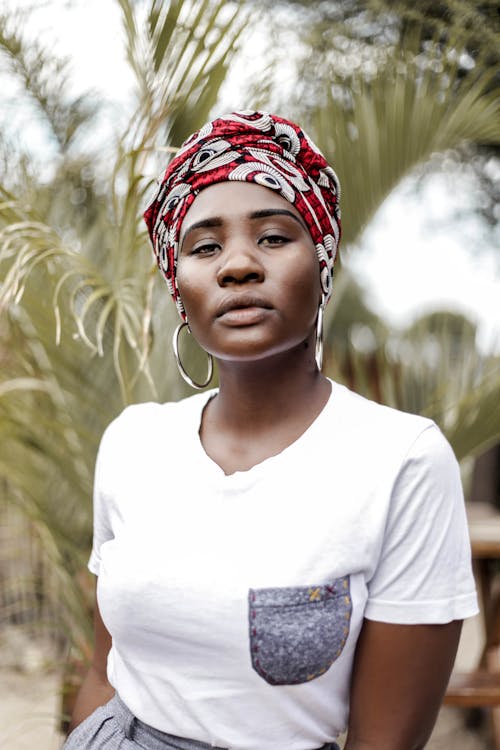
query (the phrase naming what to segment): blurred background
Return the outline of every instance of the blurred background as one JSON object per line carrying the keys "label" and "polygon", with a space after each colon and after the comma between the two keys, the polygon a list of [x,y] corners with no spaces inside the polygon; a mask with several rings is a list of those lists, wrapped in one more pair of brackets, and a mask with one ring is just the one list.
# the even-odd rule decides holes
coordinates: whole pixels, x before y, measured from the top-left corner
{"label": "blurred background", "polygon": [[[86,567],[92,537],[92,477],[98,443],[105,426],[130,402],[179,399],[188,392],[174,365],[170,341],[178,317],[153,261],[141,216],[157,177],[183,139],[213,115],[238,108],[264,108],[303,124],[338,173],[342,185],[343,241],[326,326],[326,374],[377,401],[434,418],[449,439],[461,464],[467,502],[499,506],[500,468],[499,188],[500,166],[500,27],[498,2],[471,0],[340,0],[333,2],[298,0],[171,0],[3,0],[0,12],[0,622],[0,745],[16,750],[36,744],[39,750],[55,748],[92,648],[91,616],[95,582]],[[432,748],[489,748],[488,726],[457,713],[438,724]],[[195,350],[187,354],[193,372],[203,367]]]}

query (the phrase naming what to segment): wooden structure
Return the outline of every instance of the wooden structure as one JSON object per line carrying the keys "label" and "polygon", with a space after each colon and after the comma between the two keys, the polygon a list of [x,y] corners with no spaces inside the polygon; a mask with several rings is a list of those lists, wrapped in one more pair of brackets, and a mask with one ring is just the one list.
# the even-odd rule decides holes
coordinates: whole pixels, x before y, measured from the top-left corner
{"label": "wooden structure", "polygon": [[477,669],[467,673],[453,673],[444,700],[444,704],[465,707],[485,707],[490,708],[493,744],[495,750],[500,750],[500,592],[495,580],[495,573],[500,571],[500,512],[491,506],[478,503],[470,503],[468,510],[473,562],[479,593],[481,612],[484,623],[485,641],[481,657]]}

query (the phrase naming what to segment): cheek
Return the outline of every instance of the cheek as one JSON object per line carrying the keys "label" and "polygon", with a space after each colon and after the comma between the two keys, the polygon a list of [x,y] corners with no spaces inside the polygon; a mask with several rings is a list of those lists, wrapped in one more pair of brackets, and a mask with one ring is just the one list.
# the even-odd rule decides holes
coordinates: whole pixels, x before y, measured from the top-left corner
{"label": "cheek", "polygon": [[187,313],[192,309],[193,304],[199,304],[199,297],[202,286],[197,275],[193,274],[190,268],[189,260],[181,260],[177,265],[176,281],[182,301]]}
{"label": "cheek", "polygon": [[287,286],[290,293],[296,295],[297,305],[306,309],[310,306],[315,315],[321,300],[321,285],[319,265],[315,256],[306,260],[302,257],[294,267],[294,272],[290,274],[287,282]]}

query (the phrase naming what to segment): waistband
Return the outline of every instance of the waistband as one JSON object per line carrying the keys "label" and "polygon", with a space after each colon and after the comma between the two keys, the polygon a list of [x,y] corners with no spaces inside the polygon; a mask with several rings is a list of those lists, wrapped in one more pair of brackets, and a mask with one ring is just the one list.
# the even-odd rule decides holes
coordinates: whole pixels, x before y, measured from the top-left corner
{"label": "waistband", "polygon": [[[217,747],[201,741],[175,736],[156,729],[136,718],[116,693],[107,706],[112,710],[114,718],[122,729],[127,739],[134,741],[150,750],[228,750],[225,748]],[[337,743],[327,743],[317,750],[339,750]]]}

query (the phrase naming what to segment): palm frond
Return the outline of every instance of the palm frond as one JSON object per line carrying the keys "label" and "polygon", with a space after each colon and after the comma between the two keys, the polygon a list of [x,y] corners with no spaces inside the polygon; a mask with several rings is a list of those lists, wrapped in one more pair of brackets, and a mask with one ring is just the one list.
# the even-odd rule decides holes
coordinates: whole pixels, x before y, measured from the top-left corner
{"label": "palm frond", "polygon": [[476,73],[463,80],[457,76],[456,56],[439,52],[439,73],[428,60],[424,66],[418,55],[419,40],[414,31],[412,36],[375,78],[367,81],[361,73],[353,78],[349,105],[347,111],[343,102],[335,99],[331,91],[327,93],[327,103],[317,110],[313,120],[316,139],[338,173],[343,187],[343,199],[349,208],[343,227],[345,244],[354,243],[382,202],[404,176],[418,165],[427,161],[435,153],[454,149],[466,143],[497,143],[500,139],[500,98],[498,89],[491,85],[499,69],[479,66]]}
{"label": "palm frond", "polygon": [[[98,108],[98,102],[95,95],[86,94],[76,97],[70,96],[70,64],[68,59],[54,56],[51,50],[47,50],[37,41],[32,39],[28,40],[23,32],[21,21],[11,14],[0,14],[0,53],[6,61],[12,76],[18,80],[24,93],[42,116],[61,153],[67,152],[83,126],[93,118]],[[59,87],[53,86],[56,80]]]}

